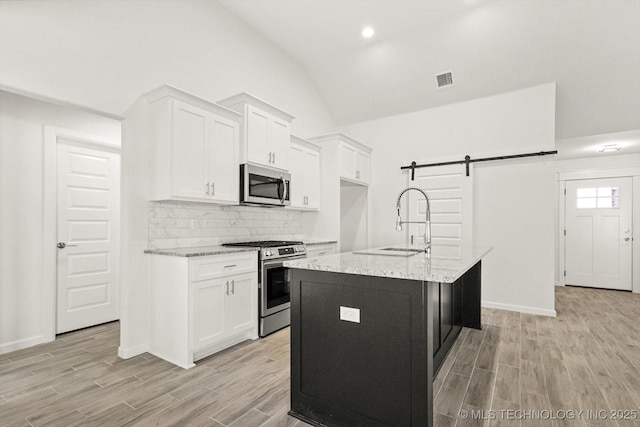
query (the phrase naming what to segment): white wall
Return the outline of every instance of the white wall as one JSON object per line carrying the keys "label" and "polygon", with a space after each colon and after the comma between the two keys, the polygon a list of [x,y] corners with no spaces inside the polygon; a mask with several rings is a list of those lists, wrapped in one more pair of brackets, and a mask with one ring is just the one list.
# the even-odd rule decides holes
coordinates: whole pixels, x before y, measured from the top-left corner
{"label": "white wall", "polygon": [[144,93],[164,84],[169,84],[213,101],[219,100],[243,91],[263,99],[296,116],[291,132],[302,137],[317,135],[332,131],[333,123],[328,114],[304,68],[214,0],[137,0],[133,1],[71,0],[35,0],[27,2],[0,2],[0,61],[2,65],[0,84],[116,114],[121,115]]}
{"label": "white wall", "polygon": [[[369,192],[371,211],[369,215],[371,234],[370,247],[404,242],[404,234],[395,232],[395,199],[399,191],[407,185],[407,172],[400,172],[400,166],[410,164],[412,160],[425,163],[462,159],[467,154],[474,158],[551,150],[555,148],[555,83],[530,88],[466,102],[345,126],[341,131],[372,147],[371,185]],[[483,262],[483,302],[488,306],[551,315],[555,315],[553,294],[554,278],[553,224],[554,208],[554,170],[549,164],[553,159],[528,159],[476,164],[474,196],[474,244],[495,247]]]}
{"label": "white wall", "polygon": [[44,289],[55,288],[55,277],[44,277],[42,258],[46,250],[56,252],[55,248],[42,247],[44,215],[52,213],[43,211],[43,157],[44,149],[43,126],[47,125],[99,135],[120,143],[120,122],[69,108],[63,107],[0,91],[0,340],[0,353],[54,339],[47,332],[51,319],[43,317],[42,305]]}
{"label": "white wall", "polygon": [[367,231],[368,199],[367,201],[368,188],[364,186],[342,181],[340,183],[340,252],[346,252],[364,249],[368,246],[367,241]]}

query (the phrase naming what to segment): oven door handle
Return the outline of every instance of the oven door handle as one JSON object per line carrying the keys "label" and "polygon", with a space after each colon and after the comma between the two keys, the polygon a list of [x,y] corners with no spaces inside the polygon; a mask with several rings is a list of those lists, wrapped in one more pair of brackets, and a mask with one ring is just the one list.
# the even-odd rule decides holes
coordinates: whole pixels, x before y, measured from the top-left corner
{"label": "oven door handle", "polygon": [[290,257],[278,259],[277,260],[263,261],[262,263],[263,267],[269,269],[269,268],[273,268],[282,267],[284,261],[294,260],[303,258],[307,258],[307,254],[301,254],[303,255],[298,255]]}

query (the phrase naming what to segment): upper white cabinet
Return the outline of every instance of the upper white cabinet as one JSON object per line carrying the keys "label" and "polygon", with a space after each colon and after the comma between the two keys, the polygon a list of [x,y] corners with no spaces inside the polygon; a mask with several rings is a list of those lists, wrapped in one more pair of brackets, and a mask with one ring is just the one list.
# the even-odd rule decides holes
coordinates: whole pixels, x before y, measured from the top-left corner
{"label": "upper white cabinet", "polygon": [[320,146],[295,136],[291,136],[291,143],[289,151],[289,155],[291,179],[291,204],[290,208],[305,210],[319,210],[320,188]]}
{"label": "upper white cabinet", "polygon": [[164,86],[147,95],[150,117],[150,143],[154,150],[155,161],[153,165],[154,175],[152,185],[153,200],[185,200],[211,202],[229,204],[237,204],[239,200],[238,175],[241,116],[236,112],[168,86]]}
{"label": "upper white cabinet", "polygon": [[290,133],[290,123],[295,117],[264,101],[245,93],[242,93],[220,101],[218,103],[240,113],[245,117],[241,135],[240,163],[251,163],[281,170],[289,170],[290,164],[289,157]]}
{"label": "upper white cabinet", "polygon": [[371,149],[367,146],[342,133],[337,133],[309,139],[311,141],[322,144],[323,146],[328,145],[332,147],[332,151],[337,151],[340,179],[362,185],[368,185],[370,181],[370,163]]}

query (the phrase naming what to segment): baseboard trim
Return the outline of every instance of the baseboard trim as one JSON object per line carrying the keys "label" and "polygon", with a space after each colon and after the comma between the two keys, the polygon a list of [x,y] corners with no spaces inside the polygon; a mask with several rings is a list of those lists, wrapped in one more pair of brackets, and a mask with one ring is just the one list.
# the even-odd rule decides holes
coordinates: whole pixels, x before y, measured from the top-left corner
{"label": "baseboard trim", "polygon": [[39,335],[41,336],[32,337],[14,341],[8,343],[0,344],[0,354],[8,353],[14,351],[23,349],[55,340],[55,335],[53,338],[49,338],[43,335]]}
{"label": "baseboard trim", "polygon": [[139,355],[143,353],[148,352],[148,344],[143,344],[133,347],[127,348],[120,346],[118,348],[118,356],[123,359],[128,359]]}
{"label": "baseboard trim", "polygon": [[487,301],[482,301],[481,306],[483,307],[504,310],[544,316],[553,317],[557,316],[556,310],[540,309],[540,308],[524,306],[515,305],[499,303]]}

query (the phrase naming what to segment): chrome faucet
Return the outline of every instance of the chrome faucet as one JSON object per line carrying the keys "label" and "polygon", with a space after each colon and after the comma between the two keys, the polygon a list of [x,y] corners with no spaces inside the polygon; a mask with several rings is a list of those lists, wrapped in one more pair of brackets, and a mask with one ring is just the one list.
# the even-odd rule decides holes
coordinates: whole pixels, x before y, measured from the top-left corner
{"label": "chrome faucet", "polygon": [[429,199],[426,193],[422,190],[418,188],[414,187],[409,187],[399,193],[396,206],[397,212],[396,231],[402,231],[402,224],[409,224],[414,223],[421,224],[424,222],[416,221],[402,221],[400,213],[400,207],[401,198],[407,191],[414,190],[419,192],[425,197],[426,203],[426,209],[424,225],[425,225],[425,229],[424,240],[426,245],[425,252],[430,255],[431,249],[431,233],[430,210],[430,204]]}

